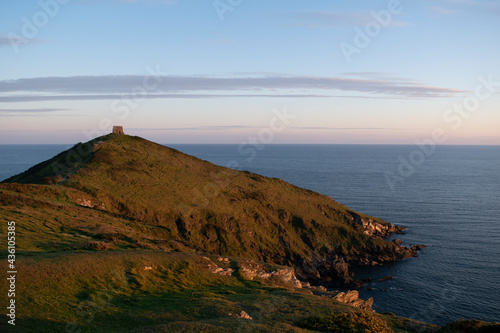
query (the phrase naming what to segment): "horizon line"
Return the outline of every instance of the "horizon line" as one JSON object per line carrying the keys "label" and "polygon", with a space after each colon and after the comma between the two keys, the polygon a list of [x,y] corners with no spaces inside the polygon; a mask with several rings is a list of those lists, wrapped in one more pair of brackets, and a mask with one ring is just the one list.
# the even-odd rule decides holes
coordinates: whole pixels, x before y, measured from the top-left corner
{"label": "horizon line", "polygon": [[[282,143],[266,144],[262,143],[257,145],[262,146],[279,146],[305,145],[313,146],[311,145],[336,146],[404,146],[415,146],[418,144],[412,143]],[[12,146],[19,145],[17,146],[25,145],[40,146],[44,145],[63,146],[75,145],[79,143],[85,143],[83,142],[78,142],[74,143],[14,143],[8,144],[0,143],[0,146]],[[203,145],[207,146],[212,145],[218,145],[237,146],[243,144],[241,143],[182,143],[160,143],[147,139],[146,140],[157,143],[164,146],[171,145]],[[500,147],[500,144],[435,144],[434,146],[438,147],[455,146],[471,146],[469,147],[477,146],[481,146]],[[90,141],[96,138],[89,140]]]}

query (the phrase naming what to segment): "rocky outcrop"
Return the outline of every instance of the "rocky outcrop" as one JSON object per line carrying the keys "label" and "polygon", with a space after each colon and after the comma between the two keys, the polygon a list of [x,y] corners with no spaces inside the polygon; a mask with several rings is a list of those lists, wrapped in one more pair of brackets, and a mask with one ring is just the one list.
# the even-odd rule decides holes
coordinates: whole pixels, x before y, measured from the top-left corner
{"label": "rocky outcrop", "polygon": [[[214,263],[207,257],[203,257],[203,259],[207,261],[207,267],[213,274],[217,274],[225,276],[231,276],[234,271],[234,269],[230,268],[223,268]],[[223,259],[218,261],[229,263],[229,259],[227,258]],[[226,261],[223,260],[226,259]]]}
{"label": "rocky outcrop", "polygon": [[224,269],[224,268],[219,267],[216,265],[212,265],[214,266],[210,267],[211,272],[215,274],[219,274],[225,276],[232,276],[232,274],[234,271],[233,269],[229,268]]}
{"label": "rocky outcrop", "polygon": [[240,315],[238,317],[242,319],[250,320],[254,319],[248,315],[245,311],[241,311]]}
{"label": "rocky outcrop", "polygon": [[367,310],[372,310],[373,300],[373,298],[367,299],[369,300],[364,300],[359,298],[359,292],[354,290],[350,291],[344,292],[342,292],[333,297],[336,301],[355,307],[356,307]]}
{"label": "rocky outcrop", "polygon": [[229,313],[229,315],[230,317],[234,317],[247,320],[253,320],[253,319],[249,314],[244,311],[240,311],[242,312],[238,315],[239,314],[235,314]]}
{"label": "rocky outcrop", "polygon": [[386,222],[378,222],[371,218],[362,217],[354,212],[350,211],[349,213],[354,224],[363,229],[363,233],[370,236],[374,236],[378,237],[385,238],[393,234],[402,234],[406,228],[399,226],[395,226],[390,223]]}
{"label": "rocky outcrop", "polygon": [[85,193],[79,191],[77,192],[68,192],[67,194],[70,199],[75,203],[80,206],[90,208],[106,211],[106,207],[103,203],[89,195]]}
{"label": "rocky outcrop", "polygon": [[[274,270],[270,269],[268,265],[262,264],[250,260],[246,260],[239,263],[239,273],[244,277],[251,280],[258,278],[266,280],[272,278],[277,278],[285,283],[289,284],[296,288],[302,288],[302,284],[295,275],[293,268],[289,267],[282,267]],[[218,274],[226,276],[231,276],[235,271],[235,269],[228,267],[221,267],[207,257],[202,257],[207,263],[207,268],[214,274]],[[219,257],[217,259],[221,265],[226,266],[231,262],[229,258]]]}
{"label": "rocky outcrop", "polygon": [[366,284],[361,281],[356,280],[351,272],[349,271],[350,265],[372,266],[417,256],[419,251],[426,246],[422,245],[417,245],[410,247],[403,246],[401,240],[393,240],[393,249],[378,249],[366,250],[362,252],[359,251],[345,255],[338,254],[336,250],[322,250],[327,253],[320,258],[311,260],[303,260],[300,265],[296,265],[295,269],[300,279],[304,281],[309,281],[316,285],[324,285],[328,287],[339,287],[353,289],[361,289]]}
{"label": "rocky outcrop", "polygon": [[106,210],[106,208],[103,203],[99,202],[100,201],[84,198],[80,199],[77,199],[76,202],[78,204],[81,206],[91,208],[103,210]]}
{"label": "rocky outcrop", "polygon": [[278,278],[284,282],[291,285],[296,288],[302,288],[302,284],[295,275],[293,268],[289,267],[284,267],[273,270],[266,269],[264,266],[253,261],[247,261],[240,263],[240,271],[241,275],[248,279],[252,280],[256,278],[264,279],[268,279],[274,277]]}
{"label": "rocky outcrop", "polygon": [[[325,248],[320,250],[325,255],[321,258],[317,258],[312,261],[303,261],[300,266],[296,267],[300,278],[304,280],[308,280],[317,284],[322,284],[332,287],[346,287],[352,289],[358,289],[364,286],[363,282],[355,280],[352,273],[349,272],[349,265],[373,266],[408,258],[418,256],[418,251],[427,246],[424,245],[417,245],[409,247],[403,246],[401,240],[396,239],[391,242],[395,245],[391,248],[378,248],[358,250],[348,253],[343,250]],[[352,221],[352,226],[361,229],[364,234],[372,237],[385,238],[393,234],[402,234],[405,228],[400,226],[395,226],[387,222],[362,216],[353,211],[348,211],[346,217]]]}
{"label": "rocky outcrop", "polygon": [[316,263],[315,267],[320,277],[321,278],[316,279],[316,284],[321,284],[326,285],[330,287],[334,287],[349,286],[349,288],[358,289],[364,286],[363,282],[358,281],[353,278],[353,273],[349,272],[349,265],[342,256],[334,256],[330,257],[326,257]]}
{"label": "rocky outcrop", "polygon": [[295,287],[298,288],[302,288],[302,284],[297,278],[295,275],[293,268],[283,268],[271,273],[271,276],[275,276],[281,278],[282,281],[286,283],[291,284]]}
{"label": "rocky outcrop", "polygon": [[394,277],[389,275],[384,277],[383,277],[379,279],[378,278],[378,282],[381,282],[389,280],[394,278]]}

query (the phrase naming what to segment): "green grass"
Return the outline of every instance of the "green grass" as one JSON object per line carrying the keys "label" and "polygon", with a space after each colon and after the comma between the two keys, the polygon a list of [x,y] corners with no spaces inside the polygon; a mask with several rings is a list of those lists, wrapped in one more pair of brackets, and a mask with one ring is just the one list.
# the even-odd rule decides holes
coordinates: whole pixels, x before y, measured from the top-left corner
{"label": "green grass", "polygon": [[346,313],[336,314],[318,317],[311,317],[303,319],[297,323],[302,327],[325,332],[360,333],[391,333],[393,332],[388,326],[386,321],[379,317],[374,315],[362,312],[352,312]]}
{"label": "green grass", "polygon": [[[263,261],[290,265],[297,264],[306,258],[314,259],[320,257],[319,250],[336,254],[369,257],[380,262],[386,260],[388,254],[394,254],[395,244],[363,234],[362,230],[352,220],[354,216],[369,217],[352,211],[327,196],[299,188],[278,179],[267,178],[247,172],[240,172],[220,167],[174,150],[137,137],[109,135],[84,144],[80,144],[48,161],[40,164],[0,185],[0,196],[6,204],[2,208],[2,217],[21,221],[22,242],[31,242],[23,248],[35,251],[39,249],[58,249],[58,239],[61,235],[59,249],[78,246],[83,237],[97,234],[99,228],[112,227],[117,229],[102,237],[115,237],[117,248],[125,248],[134,244],[151,248],[173,247],[171,240],[181,241],[184,246],[200,251],[245,257]],[[91,209],[78,206],[85,200],[97,206]],[[30,185],[10,184],[16,182]],[[372,218],[383,224],[387,222]]]}
{"label": "green grass", "polygon": [[[227,169],[137,137],[108,135],[74,147],[0,184],[0,216],[2,221],[16,221],[18,284],[16,332],[309,332],[296,324],[300,319],[357,311],[328,297],[312,296],[310,291],[294,289],[279,281],[248,281],[237,272],[228,277],[211,273],[203,256],[230,255],[232,268],[237,269],[243,260],[254,259],[276,269],[282,265],[295,266],[298,273],[303,263],[310,264],[326,255],[343,255],[349,259],[370,258],[379,262],[396,259],[394,243],[366,235],[353,218],[372,218],[352,211],[329,197],[294,186],[281,180]],[[402,318],[384,315],[376,317],[387,322],[395,331],[432,330],[431,326]],[[234,317],[243,310],[254,319],[249,321]],[[6,280],[2,279],[0,293],[5,296]],[[5,240],[6,224],[2,223],[0,230]],[[1,244],[2,258],[8,253]],[[382,225],[388,222],[373,218]]]}
{"label": "green grass", "polygon": [[[246,280],[237,274],[226,276],[211,273],[207,268],[207,262],[203,254],[141,250],[135,251],[84,252],[78,253],[39,253],[20,259],[18,263],[19,295],[17,299],[18,316],[14,332],[63,332],[68,327],[75,327],[84,332],[181,332],[189,328],[193,331],[235,332],[239,330],[269,332],[310,332],[298,326],[297,320],[315,315],[324,316],[334,313],[354,312],[355,309],[337,302],[331,298],[311,295],[307,290],[295,289],[282,283]],[[242,311],[247,312],[254,320],[244,320],[234,316]],[[231,258],[233,267],[237,268],[241,262],[238,258]],[[216,256],[209,256],[217,263]]]}
{"label": "green grass", "polygon": [[441,328],[437,333],[495,333],[500,331],[500,324],[492,322],[489,323],[478,320],[464,320],[462,319],[457,321],[450,323]]}

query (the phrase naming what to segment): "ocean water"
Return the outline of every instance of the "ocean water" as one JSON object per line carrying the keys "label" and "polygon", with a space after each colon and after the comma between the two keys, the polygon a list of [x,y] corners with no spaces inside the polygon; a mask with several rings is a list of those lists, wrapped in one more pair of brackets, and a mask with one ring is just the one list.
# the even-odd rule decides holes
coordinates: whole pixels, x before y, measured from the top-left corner
{"label": "ocean water", "polygon": [[[462,318],[475,318],[487,321],[500,321],[500,146],[438,146],[430,156],[416,153],[416,146],[388,145],[272,145],[240,150],[237,145],[169,145],[179,150],[220,165],[236,162],[239,168],[271,177],[277,177],[296,185],[328,195],[353,209],[408,228],[405,235],[398,235],[405,245],[426,244],[419,257],[397,262],[381,267],[355,269],[358,278],[371,277],[377,279],[388,275],[395,276],[392,280],[370,283],[360,291],[362,298],[374,297],[374,308],[379,312],[389,311],[398,315],[433,323],[441,324]],[[54,155],[69,147],[60,145],[38,146],[0,146],[0,179],[4,179]],[[391,176],[391,182],[386,181],[388,172]],[[393,176],[399,177],[396,183]]]}
{"label": "ocean water", "polygon": [[0,181],[20,173],[41,162],[53,157],[63,151],[72,147],[74,145],[26,145],[0,145]]}

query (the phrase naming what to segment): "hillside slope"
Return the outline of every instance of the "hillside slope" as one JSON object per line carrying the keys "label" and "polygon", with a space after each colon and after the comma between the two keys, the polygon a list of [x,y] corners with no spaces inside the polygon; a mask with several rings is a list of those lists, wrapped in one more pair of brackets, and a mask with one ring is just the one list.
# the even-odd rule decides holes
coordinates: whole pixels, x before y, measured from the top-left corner
{"label": "hillside slope", "polygon": [[[16,326],[0,321],[1,332],[223,332],[248,331],[271,332],[309,332],[332,329],[386,332],[437,332],[436,326],[398,317],[391,313],[377,314],[371,310],[372,300],[360,300],[354,291],[342,293],[322,286],[361,286],[348,272],[349,263],[372,265],[416,255],[420,247],[406,248],[399,241],[387,242],[384,237],[403,230],[384,221],[355,212],[326,196],[297,187],[280,180],[224,168],[140,138],[121,135],[108,135],[76,146],[0,184],[0,216],[3,221],[15,221],[16,317]],[[472,326],[478,332],[498,331],[498,325],[476,321],[460,321],[442,328],[439,332],[469,332]],[[6,295],[10,285],[4,272],[0,285],[0,294]],[[7,231],[5,223],[0,225],[0,235],[5,239]],[[0,298],[0,305],[6,309],[8,298]],[[5,244],[2,253],[8,254]]]}
{"label": "hillside slope", "polygon": [[[281,180],[221,167],[138,137],[111,134],[76,146],[55,157],[3,182],[0,188],[0,198],[5,202],[32,202],[31,207],[41,205],[54,213],[44,214],[34,209],[28,223],[35,225],[38,248],[74,245],[71,237],[89,237],[88,242],[102,242],[98,246],[117,248],[134,246],[160,249],[171,248],[242,257],[277,264],[293,266],[301,279],[319,283],[346,284],[357,286],[347,271],[347,263],[374,264],[415,256],[418,248],[408,248],[381,238],[402,230],[384,221],[355,212],[326,196],[294,186]],[[58,240],[57,230],[70,235],[66,241]],[[46,226],[53,225],[47,234],[38,232]],[[24,209],[29,210],[30,203]]]}

